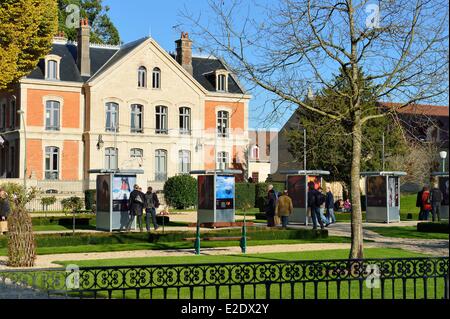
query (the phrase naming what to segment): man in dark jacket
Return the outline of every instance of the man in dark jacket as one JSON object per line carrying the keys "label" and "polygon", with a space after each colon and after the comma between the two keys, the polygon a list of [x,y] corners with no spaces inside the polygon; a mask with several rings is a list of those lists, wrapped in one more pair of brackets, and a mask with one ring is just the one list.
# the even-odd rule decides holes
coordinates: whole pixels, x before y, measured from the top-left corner
{"label": "man in dark jacket", "polygon": [[267,227],[275,227],[275,214],[276,210],[277,196],[274,189],[273,190],[273,185],[269,185],[268,193],[267,198],[267,202],[265,210],[267,219]]}
{"label": "man in dark jacket", "polygon": [[328,185],[327,189],[325,205],[326,211],[326,216],[328,219],[329,223],[336,223],[336,218],[334,212],[334,196],[332,192],[330,187]]}
{"label": "man in dark jacket", "polygon": [[152,187],[148,187],[147,191],[145,195],[145,200],[146,220],[146,228],[148,233],[150,230],[150,218],[151,216],[152,220],[155,230],[157,230],[159,227],[157,223],[156,216],[156,210],[159,206],[159,201],[156,193],[153,192]]}
{"label": "man in dark jacket", "polygon": [[313,223],[313,229],[317,229],[317,225],[319,222],[321,229],[324,229],[324,225],[320,215],[319,192],[315,189],[314,184],[315,183],[309,183],[308,186],[309,189],[308,194],[308,208],[310,209],[312,221]]}
{"label": "man in dark jacket", "polygon": [[442,193],[439,188],[437,184],[433,184],[435,185],[431,191],[431,196],[432,216],[432,221],[435,222],[436,218],[436,216],[439,223],[440,221],[440,217],[441,203],[443,199]]}
{"label": "man in dark jacket", "polygon": [[127,230],[128,232],[131,230],[131,226],[136,216],[137,216],[137,220],[139,228],[141,232],[143,231],[142,224],[142,215],[144,204],[144,195],[139,189],[141,188],[137,185],[134,185],[134,190],[130,193],[129,204],[129,212],[130,218],[127,226]]}
{"label": "man in dark jacket", "polygon": [[423,205],[422,204],[422,197],[425,187],[420,191],[418,192],[416,200],[416,208],[417,206],[420,210],[419,213],[419,220],[423,220],[424,219],[423,217],[424,213],[422,209]]}

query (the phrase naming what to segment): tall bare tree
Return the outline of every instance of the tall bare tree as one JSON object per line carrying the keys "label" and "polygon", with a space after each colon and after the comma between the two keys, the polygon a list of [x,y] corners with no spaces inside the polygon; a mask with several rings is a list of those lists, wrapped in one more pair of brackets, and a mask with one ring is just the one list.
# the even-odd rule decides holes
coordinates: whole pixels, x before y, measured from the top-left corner
{"label": "tall bare tree", "polygon": [[[375,118],[394,113],[406,105],[424,100],[432,103],[448,93],[448,0],[389,0],[376,2],[345,0],[340,1],[324,0],[320,1],[304,0],[255,1],[249,0],[210,0],[207,15],[196,15],[187,8],[180,14],[193,36],[198,47],[224,59],[233,70],[250,83],[271,93],[273,97],[273,113],[282,111],[285,107],[294,105],[308,111],[345,124],[352,136],[351,179],[351,199],[353,207],[351,224],[352,234],[351,258],[363,258],[363,240],[360,192],[361,143],[363,126]],[[376,115],[361,107],[361,86],[362,81],[373,81],[376,86],[375,97],[379,100],[400,101],[399,105]],[[309,102],[304,98],[310,85],[315,91],[321,88],[328,88],[347,101],[347,107],[343,110],[327,109]],[[350,91],[342,90],[333,83],[333,74],[338,74],[341,69],[352,86]],[[363,70],[365,79],[360,79],[358,70]]]}

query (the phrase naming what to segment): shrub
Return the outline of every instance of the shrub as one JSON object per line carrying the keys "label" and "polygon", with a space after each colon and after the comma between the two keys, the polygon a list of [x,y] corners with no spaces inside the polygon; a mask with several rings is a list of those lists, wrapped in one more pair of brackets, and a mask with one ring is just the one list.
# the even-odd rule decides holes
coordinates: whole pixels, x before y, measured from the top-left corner
{"label": "shrub", "polygon": [[62,204],[64,210],[67,211],[73,212],[73,213],[81,211],[83,207],[83,204],[81,198],[79,197],[73,196],[75,197],[72,197],[61,200],[61,204]]}
{"label": "shrub", "polygon": [[85,206],[86,210],[90,210],[90,212],[93,208],[93,204],[94,206],[96,203],[96,190],[86,190],[85,193]]}
{"label": "shrub", "polygon": [[41,203],[43,207],[43,210],[46,211],[48,210],[48,206],[53,205],[57,200],[55,196],[52,196],[48,197],[42,197],[41,199]]}
{"label": "shrub", "polygon": [[255,203],[255,185],[257,184],[247,183],[236,183],[235,187],[236,201],[236,206],[235,204],[236,209],[246,209],[254,207]]}
{"label": "shrub", "polygon": [[448,222],[437,222],[439,223],[433,222],[422,222],[417,224],[417,230],[418,232],[437,233],[444,233],[449,234],[450,227]]}
{"label": "shrub", "polygon": [[177,209],[184,209],[188,207],[193,206],[197,203],[197,180],[189,175],[179,175],[170,178],[165,182],[164,187],[164,196],[166,201],[168,205]]}

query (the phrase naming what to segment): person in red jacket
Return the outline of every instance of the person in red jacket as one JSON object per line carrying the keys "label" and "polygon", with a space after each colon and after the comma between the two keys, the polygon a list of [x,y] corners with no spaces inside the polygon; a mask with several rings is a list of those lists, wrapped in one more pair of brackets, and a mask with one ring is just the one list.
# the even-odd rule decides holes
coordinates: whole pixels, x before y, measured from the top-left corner
{"label": "person in red jacket", "polygon": [[431,200],[431,194],[429,188],[430,187],[424,187],[423,192],[421,196],[421,207],[423,220],[428,220],[429,216],[430,213],[432,209]]}

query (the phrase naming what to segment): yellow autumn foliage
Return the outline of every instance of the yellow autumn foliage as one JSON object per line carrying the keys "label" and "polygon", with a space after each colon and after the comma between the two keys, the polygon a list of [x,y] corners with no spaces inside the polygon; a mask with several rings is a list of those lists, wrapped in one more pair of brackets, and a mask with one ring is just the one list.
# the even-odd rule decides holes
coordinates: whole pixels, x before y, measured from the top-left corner
{"label": "yellow autumn foliage", "polygon": [[50,52],[51,49],[52,39],[58,28],[58,13],[57,0],[2,0],[0,3],[0,90],[8,89],[22,77],[26,75],[34,69],[41,58]]}

